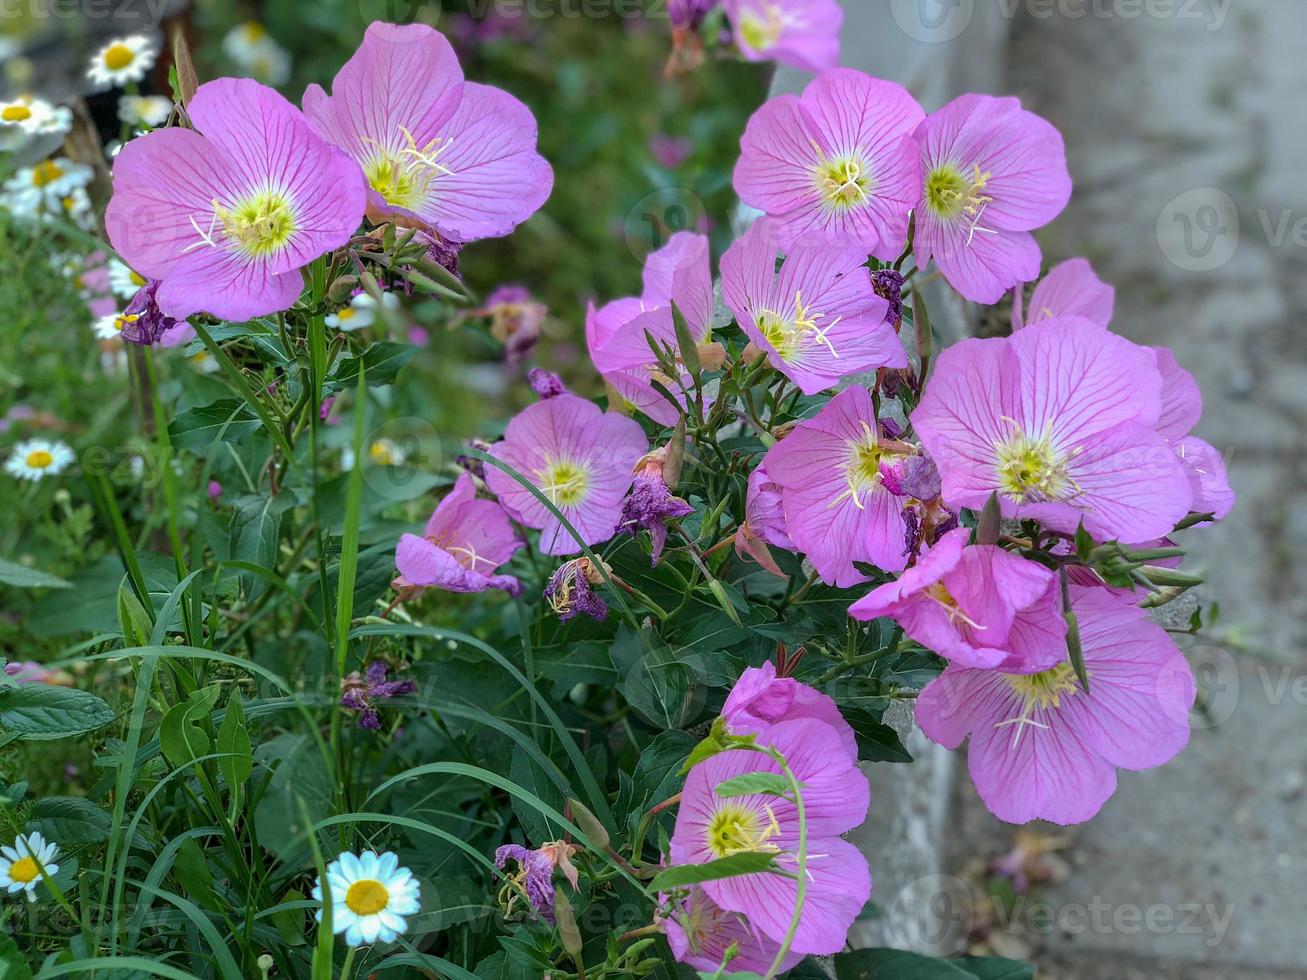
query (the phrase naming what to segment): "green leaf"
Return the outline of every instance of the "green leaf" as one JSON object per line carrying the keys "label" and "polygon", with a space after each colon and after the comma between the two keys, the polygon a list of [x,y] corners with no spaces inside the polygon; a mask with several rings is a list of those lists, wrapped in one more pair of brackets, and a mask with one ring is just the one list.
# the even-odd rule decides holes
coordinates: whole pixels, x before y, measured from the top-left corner
{"label": "green leaf", "polygon": [[650,891],[661,892],[709,881],[762,872],[779,872],[779,868],[775,863],[775,852],[739,852],[724,858],[702,864],[672,866],[662,871],[650,883]]}
{"label": "green leaf", "polygon": [[[304,932],[304,909],[282,909],[272,913],[269,917],[283,941],[292,946],[300,946],[306,943]],[[283,896],[283,905],[306,900],[307,896],[302,891],[292,889]]]}
{"label": "green leaf", "polygon": [[329,385],[354,387],[359,383],[360,366],[364,369],[367,386],[379,386],[393,384],[400,370],[415,356],[417,349],[413,344],[388,342],[383,341],[372,344],[360,356],[339,361],[326,380]]}
{"label": "green leaf", "polygon": [[45,684],[25,684],[0,690],[0,734],[31,740],[49,740],[74,736],[97,730],[114,720],[114,712],[102,699],[88,692]]}
{"label": "green leaf", "polygon": [[1019,961],[994,957],[970,957],[952,960],[938,959],[904,951],[882,948],[875,948],[840,954],[833,958],[837,980],[1034,980],[1034,966]]}
{"label": "green leaf", "polygon": [[0,934],[0,980],[31,980],[33,975],[25,957],[13,938],[7,934]]}
{"label": "green leaf", "polygon": [[[266,568],[276,569],[277,565],[279,536],[282,517],[294,505],[291,495],[264,496],[257,494],[243,494],[234,501],[235,512],[232,519],[230,534],[231,554],[233,558]],[[242,572],[241,577],[242,585],[251,600],[258,597],[268,586],[262,578]]]}
{"label": "green leaf", "polygon": [[715,792],[719,797],[730,797],[749,795],[762,795],[785,796],[792,790],[789,781],[783,774],[759,771],[747,773],[724,781],[716,786]]}
{"label": "green leaf", "polygon": [[193,408],[176,415],[168,425],[169,437],[175,447],[195,451],[204,450],[218,440],[234,443],[241,441],[259,430],[261,422],[246,406],[242,400],[235,398],[224,398],[202,407]]}
{"label": "green leaf", "polygon": [[221,687],[215,684],[195,692],[186,701],[174,705],[163,717],[159,731],[159,743],[164,755],[174,767],[180,767],[198,757],[212,753],[212,743],[207,733],[197,725],[203,720],[207,719],[221,691]]}
{"label": "green leaf", "polygon": [[860,761],[910,763],[914,760],[902,743],[896,730],[875,718],[869,710],[857,707],[849,708],[842,706],[844,716],[854,731],[858,747],[858,757]]}
{"label": "green leaf", "polygon": [[981,545],[996,545],[999,539],[1001,526],[1001,512],[997,490],[988,497],[979,517],[976,533],[976,544]]}
{"label": "green leaf", "polygon": [[239,692],[234,689],[227,703],[225,716],[217,734],[216,751],[226,756],[218,760],[219,771],[234,799],[253,771],[252,745],[245,722],[245,717]]}
{"label": "green leaf", "polygon": [[681,359],[690,375],[696,379],[700,373],[702,368],[697,342],[691,333],[687,323],[679,308],[673,302],[672,306],[675,335],[680,349]]}
{"label": "green leaf", "polygon": [[149,645],[154,629],[154,623],[140,602],[125,581],[119,588],[118,599],[118,614],[120,630],[126,647]]}
{"label": "green leaf", "polygon": [[37,802],[29,815],[29,831],[38,831],[48,839],[56,841],[62,846],[103,843],[109,839],[112,821],[109,813],[86,798],[56,796],[45,798]]}
{"label": "green leaf", "polygon": [[1035,980],[1035,965],[1015,960],[997,957],[967,957],[958,961],[958,965],[980,980]]}
{"label": "green leaf", "polygon": [[0,584],[21,588],[70,588],[72,584],[66,580],[25,566],[0,559]]}
{"label": "green leaf", "polygon": [[180,846],[173,866],[175,875],[182,888],[182,893],[206,908],[216,910],[219,906],[213,887],[213,877],[203,850],[193,838],[186,838]]}
{"label": "green leaf", "polygon": [[1082,520],[1078,526],[1074,536],[1075,549],[1077,556],[1083,561],[1088,561],[1094,549],[1095,545],[1093,538],[1086,530]]}

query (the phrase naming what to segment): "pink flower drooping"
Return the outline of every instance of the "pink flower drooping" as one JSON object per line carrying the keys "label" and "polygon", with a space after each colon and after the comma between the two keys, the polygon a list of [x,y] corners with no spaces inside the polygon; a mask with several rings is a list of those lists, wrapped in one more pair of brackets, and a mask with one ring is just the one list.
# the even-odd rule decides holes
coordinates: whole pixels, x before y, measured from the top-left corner
{"label": "pink flower drooping", "polygon": [[743,201],[777,219],[777,233],[783,244],[828,242],[860,250],[887,261],[896,258],[906,239],[908,216],[921,194],[921,157],[911,137],[925,115],[914,99],[900,86],[850,69],[836,68],[819,75],[800,96],[789,94],[770,99],[751,117],[741,142],[741,155],[734,173],[734,187]]}
{"label": "pink flower drooping", "polygon": [[807,555],[825,582],[843,588],[867,580],[854,566],[855,561],[869,563],[887,571],[900,571],[906,566],[904,509],[907,499],[895,496],[884,486],[881,467],[901,459],[910,448],[881,438],[870,394],[862,387],[851,387],[838,394],[813,418],[800,423],[767,453],[764,462],[771,479],[780,486],[787,533],[798,549]]}
{"label": "pink flower drooping", "polygon": [[300,269],[324,253],[345,244],[363,218],[366,190],[362,174],[352,160],[320,138],[298,110],[278,93],[251,80],[223,78],[201,85],[186,108],[193,128],[158,129],[128,142],[113,161],[113,196],[104,217],[110,242],[126,262],[143,276],[161,281],[155,299],[162,314],[179,320],[201,311],[235,321],[286,310],[298,299],[304,283]]}
{"label": "pink flower drooping", "polygon": [[944,351],[911,422],[940,471],[946,504],[980,510],[993,492],[998,492],[1004,517],[1035,519],[1061,532],[1073,533],[1081,522],[1096,539],[1141,542],[1165,536],[1190,509],[1189,479],[1156,427],[1160,413],[1162,381],[1152,352],[1114,335],[1081,317],[1063,317],[1040,322],[1006,338],[965,340]]}
{"label": "pink flower drooping", "polygon": [[1062,138],[1056,129],[1041,117],[1022,109],[1017,99],[970,94],[957,98],[926,118],[915,131],[925,180],[916,212],[915,249],[917,265],[923,268],[933,257],[947,281],[965,298],[985,304],[996,303],[1008,288],[1038,277],[1042,255],[1030,232],[1050,222],[1063,210],[1072,192]]}
{"label": "pink flower drooping", "polygon": [[453,49],[443,35],[426,25],[371,23],[360,47],[335,77],[330,97],[318,85],[310,85],[304,94],[304,112],[323,136],[357,160],[368,180],[368,214],[377,218],[396,217],[434,230],[446,239],[463,242],[505,235],[542,207],[553,186],[551,166],[536,152],[537,125],[529,109],[512,96],[496,88],[465,81]]}
{"label": "pink flower drooping", "polygon": [[839,35],[843,22],[843,11],[837,0],[724,0],[724,10],[733,27],[736,43],[745,59],[751,61],[772,60],[807,71],[819,72],[834,68],[839,63],[840,47]]}
{"label": "pink flower drooping", "polygon": [[833,700],[814,688],[789,677],[777,677],[775,664],[768,660],[761,667],[746,669],[735,684],[722,708],[721,715],[730,734],[759,734],[772,725],[799,719],[811,719],[829,726],[838,736],[843,750],[851,761],[857,762],[858,749],[854,731],[844,719]]}
{"label": "pink flower drooping", "polygon": [[865,265],[865,252],[833,245],[792,246],[778,274],[776,270],[777,250],[770,219],[755,223],[723,256],[721,267],[725,299],[746,335],[766,353],[771,364],[809,395],[832,387],[849,374],[873,371],[881,367],[907,367],[907,354],[887,318],[889,302],[877,294]]}
{"label": "pink flower drooping", "polygon": [[1212,513],[1217,520],[1225,517],[1235,504],[1235,495],[1229,484],[1225,463],[1219,451],[1208,443],[1189,434],[1202,415],[1201,391],[1192,374],[1179,365],[1172,351],[1163,347],[1153,347],[1157,367],[1162,376],[1161,409],[1157,430],[1173,449],[1189,479],[1192,496],[1191,510],[1200,513]]}
{"label": "pink flower drooping", "polygon": [[1011,673],[1037,673],[1066,659],[1066,624],[1061,614],[1055,574],[1047,568],[992,545],[967,546],[971,530],[960,527],[944,535],[928,553],[897,580],[878,587],[850,608],[850,616],[861,621],[890,615],[911,638],[954,663],[974,668],[1000,668]]}
{"label": "pink flower drooping", "polygon": [[[657,380],[674,396],[680,395],[677,380],[660,375],[648,336],[678,352],[673,306],[681,313],[694,340],[706,345],[711,331],[712,285],[708,237],[681,231],[645,259],[643,296],[616,300],[596,310],[592,304],[587,312],[586,335],[591,360],[601,375],[619,394],[644,414],[664,425],[676,424],[678,410],[653,388],[650,381]],[[688,374],[679,380],[688,387]]]}
{"label": "pink flower drooping", "polygon": [[782,488],[770,478],[763,463],[759,463],[749,476],[746,498],[746,519],[735,534],[735,549],[738,557],[751,559],[782,579],[787,577],[778,566],[768,546],[772,546],[793,552],[797,549],[786,532],[782,498]]}
{"label": "pink flower drooping", "polygon": [[520,524],[541,530],[541,548],[546,554],[565,555],[579,552],[582,546],[603,542],[614,534],[621,518],[623,499],[632,482],[632,467],[649,447],[639,423],[619,415],[603,412],[594,404],[573,394],[561,394],[527,407],[509,422],[503,440],[493,446],[489,452],[529,481],[556,507],[579,534],[581,542],[524,486],[498,467],[486,466],[486,483],[504,507]]}
{"label": "pink flower drooping", "polygon": [[951,749],[970,736],[968,763],[973,782],[986,806],[1000,819],[1017,824],[1040,818],[1064,825],[1090,820],[1116,789],[1116,768],[1142,770],[1168,762],[1187,744],[1196,687],[1189,665],[1162,628],[1146,620],[1144,611],[1104,589],[1072,588],[1072,605],[1078,619],[1090,691],[1082,689],[1069,662],[1039,673],[1022,675],[951,665],[922,691],[916,702],[916,717],[927,737]]}
{"label": "pink flower drooping", "polygon": [[[728,952],[734,948],[728,968],[731,973],[765,975],[782,944],[760,933],[739,912],[729,912],[719,906],[702,886],[692,886],[684,897],[678,900],[668,916],[661,923],[676,959],[710,975],[716,974],[727,960]],[[781,973],[788,971],[804,959],[804,954],[790,951],[782,962]]]}
{"label": "pink flower drooping", "polygon": [[1031,293],[1028,316],[1024,310],[1021,287],[1015,288],[1012,315],[1012,326],[1015,331],[1039,321],[1068,315],[1081,316],[1107,328],[1114,311],[1115,289],[1097,277],[1087,259],[1074,258],[1054,266]]}
{"label": "pink flower drooping", "polygon": [[[733,748],[698,763],[687,775],[669,851],[672,864],[702,864],[746,851],[770,851],[787,875],[763,872],[706,882],[701,886],[718,908],[744,916],[762,937],[778,943],[785,938],[796,904],[796,857],[799,847],[797,806],[788,798],[759,794],[724,797],[715,792],[722,782],[752,772],[780,773],[777,763],[760,752]],[[865,857],[840,836],[862,823],[869,803],[868,784],[831,726],[811,718],[799,718],[767,727],[759,733],[757,742],[780,750],[802,787],[807,829],[807,891],[791,952],[806,954],[838,953],[846,941],[848,930],[870,895],[871,881]]]}
{"label": "pink flower drooping", "polygon": [[521,590],[516,577],[494,573],[525,544],[517,533],[503,507],[498,502],[477,498],[472,475],[465,473],[458,478],[453,489],[439,504],[429,519],[423,535],[403,534],[397,546],[396,563],[403,580],[397,586],[435,587],[453,592],[478,592],[493,588],[503,589],[515,595]]}

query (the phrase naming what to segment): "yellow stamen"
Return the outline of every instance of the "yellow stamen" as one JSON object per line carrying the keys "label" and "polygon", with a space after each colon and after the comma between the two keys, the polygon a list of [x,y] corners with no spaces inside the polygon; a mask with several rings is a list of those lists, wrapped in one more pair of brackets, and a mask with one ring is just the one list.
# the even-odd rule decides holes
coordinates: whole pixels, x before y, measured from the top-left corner
{"label": "yellow stamen", "polygon": [[562,507],[576,506],[584,500],[588,491],[589,474],[585,467],[570,460],[557,460],[549,463],[545,469],[536,473],[541,482],[540,489],[555,506]]}
{"label": "yellow stamen", "polygon": [[380,881],[365,879],[352,883],[346,892],[345,903],[348,909],[359,916],[372,916],[385,909],[389,901],[388,891]]}
{"label": "yellow stamen", "polygon": [[136,55],[132,48],[122,43],[114,43],[104,51],[103,61],[106,68],[112,71],[119,71],[131,65],[136,59]]}
{"label": "yellow stamen", "polygon": [[31,118],[32,114],[31,110],[27,107],[22,105],[11,105],[4,108],[0,115],[4,122],[21,122]]}
{"label": "yellow stamen", "polygon": [[44,187],[56,180],[64,174],[64,170],[53,161],[46,160],[34,166],[32,172],[32,181],[35,187]]}
{"label": "yellow stamen", "polygon": [[768,841],[781,833],[781,829],[770,807],[767,808],[767,819],[765,823],[756,811],[737,804],[727,803],[715,812],[709,823],[706,834],[708,847],[719,859],[736,853],[766,851],[776,852],[780,849]]}
{"label": "yellow stamen", "polygon": [[36,880],[40,874],[40,870],[36,861],[30,856],[25,856],[14,862],[10,868],[10,878],[14,881],[26,884]]}
{"label": "yellow stamen", "polygon": [[49,452],[42,449],[38,449],[29,453],[26,458],[26,465],[33,469],[45,469],[52,465],[54,461],[53,455]]}

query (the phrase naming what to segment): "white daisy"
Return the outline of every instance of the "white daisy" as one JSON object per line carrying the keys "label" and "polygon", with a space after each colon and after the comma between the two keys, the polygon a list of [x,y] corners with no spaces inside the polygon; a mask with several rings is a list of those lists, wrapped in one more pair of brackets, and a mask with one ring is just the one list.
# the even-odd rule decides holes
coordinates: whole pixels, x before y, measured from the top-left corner
{"label": "white daisy", "polygon": [[273,86],[284,84],[290,77],[291,60],[289,53],[267,34],[262,24],[255,21],[248,21],[233,28],[223,39],[222,46],[224,53],[235,63],[259,81]]}
{"label": "white daisy", "polygon": [[221,366],[213,356],[209,353],[207,349],[201,348],[199,351],[187,357],[193,367],[203,374],[212,374],[221,370]]}
{"label": "white daisy", "polygon": [[138,314],[112,313],[99,317],[93,325],[93,330],[97,338],[101,340],[110,340],[119,339],[124,328],[139,319]]}
{"label": "white daisy", "polygon": [[131,299],[146,283],[146,279],[134,271],[119,259],[111,258],[108,265],[108,272],[111,289],[114,295],[124,299]]}
{"label": "white daisy", "polygon": [[173,109],[173,103],[171,99],[161,96],[145,96],[125,95],[119,98],[118,109],[118,119],[130,126],[147,126],[152,128],[161,126],[168,121]]}
{"label": "white daisy", "polygon": [[93,170],[88,166],[61,157],[42,161],[31,167],[21,168],[5,185],[7,207],[17,215],[31,217],[41,212],[53,211],[57,213],[64,209],[63,201],[76,196],[76,191],[85,187],[92,180]]}
{"label": "white daisy", "polygon": [[[391,439],[383,438],[374,441],[367,447],[367,455],[370,462],[375,465],[398,466],[406,462],[407,456],[403,449]],[[346,445],[342,451],[342,468],[347,471],[352,470],[356,462],[353,447]]]}
{"label": "white daisy", "polygon": [[16,148],[26,142],[29,137],[45,135],[63,136],[71,129],[72,119],[71,110],[63,106],[56,106],[44,100],[28,95],[21,95],[12,99],[0,100],[0,148],[8,150]]}
{"label": "white daisy", "polygon": [[60,200],[60,205],[63,215],[70,221],[84,230],[90,231],[94,229],[96,221],[90,197],[84,187],[78,187]]}
{"label": "white daisy", "polygon": [[[19,443],[14,446],[5,462],[5,470],[11,475],[19,479],[35,481],[60,473],[73,461],[74,455],[71,449],[65,444],[42,439],[30,439]],[[8,849],[2,849],[7,853]]]}
{"label": "white daisy", "polygon": [[11,894],[26,890],[28,902],[35,902],[35,887],[42,879],[42,871],[51,876],[58,872],[59,866],[53,862],[58,853],[58,846],[52,842],[47,842],[38,831],[28,835],[18,835],[13,846],[0,846],[0,887]]}
{"label": "white daisy", "polygon": [[[356,946],[394,942],[407,926],[405,917],[418,913],[420,905],[420,886],[408,868],[399,868],[397,855],[392,852],[376,853],[370,850],[358,855],[346,852],[326,867],[326,879],[331,892],[333,933],[344,933],[347,945]],[[320,877],[312,892],[316,900],[323,901],[322,881]],[[320,910],[315,916],[320,923],[323,914]]]}
{"label": "white daisy", "polygon": [[324,323],[330,327],[347,331],[363,329],[375,323],[379,309],[390,311],[398,309],[400,304],[397,296],[390,292],[383,292],[380,306],[367,292],[361,292],[352,298],[349,305],[324,319]]}
{"label": "white daisy", "polygon": [[132,35],[111,42],[95,54],[86,75],[95,84],[102,87],[121,86],[127,83],[139,82],[153,65],[158,53],[158,48],[152,39],[144,35]]}

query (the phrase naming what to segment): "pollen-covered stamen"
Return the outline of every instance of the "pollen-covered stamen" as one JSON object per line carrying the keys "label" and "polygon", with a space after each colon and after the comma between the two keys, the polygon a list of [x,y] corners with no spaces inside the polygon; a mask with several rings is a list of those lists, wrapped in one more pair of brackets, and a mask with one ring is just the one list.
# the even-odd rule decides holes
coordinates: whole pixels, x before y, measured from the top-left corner
{"label": "pollen-covered stamen", "polygon": [[828,335],[830,331],[841,322],[843,316],[837,317],[829,324],[822,326],[817,322],[826,318],[825,313],[815,312],[804,305],[801,294],[796,291],[793,315],[787,315],[765,308],[758,310],[755,314],[755,323],[765,339],[783,361],[789,363],[798,359],[804,346],[813,342],[825,346],[833,357],[838,358],[838,353]]}
{"label": "pollen-covered stamen", "polygon": [[370,185],[388,204],[413,210],[430,196],[438,179],[453,175],[454,171],[440,161],[440,157],[453,145],[453,138],[444,139],[436,137],[420,147],[408,129],[401,127],[402,145],[384,145],[372,138],[363,139],[372,148],[363,168]]}
{"label": "pollen-covered stamen", "polygon": [[828,209],[850,209],[864,205],[869,201],[870,193],[875,184],[870,167],[859,153],[851,151],[828,157],[814,139],[812,145],[817,155],[817,162],[812,169],[814,183]]}
{"label": "pollen-covered stamen", "polygon": [[968,222],[968,246],[977,232],[993,234],[993,230],[981,227],[980,221],[987,206],[992,202],[993,198],[983,193],[993,175],[988,171],[982,171],[979,164],[973,164],[971,173],[967,174],[957,164],[950,162],[935,166],[926,177],[925,198],[928,208],[938,217],[947,221],[962,219]]}
{"label": "pollen-covered stamen", "polygon": [[802,300],[801,293],[796,292],[794,325],[801,339],[811,336],[814,340],[826,346],[833,357],[838,358],[838,353],[827,335],[842,320],[842,316],[838,316],[830,323],[824,327],[819,327],[816,321],[825,319],[825,314],[811,311],[805,307]]}
{"label": "pollen-covered stamen", "polygon": [[881,462],[886,456],[898,455],[881,446],[875,429],[864,420],[859,420],[864,434],[860,439],[847,441],[848,454],[845,462],[846,490],[830,502],[828,508],[834,507],[850,497],[858,509],[866,509],[862,497],[879,489],[882,485]]}
{"label": "pollen-covered stamen", "polygon": [[188,217],[199,239],[182,250],[183,254],[202,247],[228,247],[242,251],[252,257],[263,257],[278,251],[287,245],[297,230],[295,209],[290,197],[280,190],[265,188],[253,192],[228,206],[215,197],[212,202],[212,210],[207,229],[202,228],[194,215]]}
{"label": "pollen-covered stamen", "polygon": [[1005,675],[1013,690],[1024,699],[1022,709],[1017,717],[996,723],[995,727],[1015,726],[1015,731],[1012,745],[1016,746],[1023,730],[1028,727],[1046,730],[1050,727],[1047,723],[1034,720],[1033,714],[1037,711],[1047,713],[1061,707],[1061,698],[1079,693],[1078,683],[1072,665],[1066,661],[1048,670],[1031,675]]}
{"label": "pollen-covered stamen", "polygon": [[1051,421],[1041,435],[1034,436],[1024,431],[1015,420],[1007,419],[1015,429],[1010,436],[995,445],[996,467],[1000,493],[1019,503],[1065,502],[1080,493],[1080,488],[1070,473],[1071,463],[1081,450],[1065,452],[1053,443]]}
{"label": "pollen-covered stamen", "polygon": [[925,589],[925,595],[940,605],[945,611],[951,623],[955,624],[961,622],[975,630],[982,630],[987,627],[977,623],[966,614],[960,607],[956,599],[950,592],[942,580],[932,584]]}
{"label": "pollen-covered stamen", "polygon": [[586,468],[570,460],[557,460],[550,463],[536,474],[541,481],[540,489],[556,507],[575,507],[583,501],[588,491],[589,474]]}
{"label": "pollen-covered stamen", "polygon": [[719,858],[745,852],[778,852],[779,848],[768,841],[780,834],[781,829],[771,808],[765,807],[766,820],[757,810],[738,804],[727,803],[716,811],[710,821],[706,832],[707,846]]}

